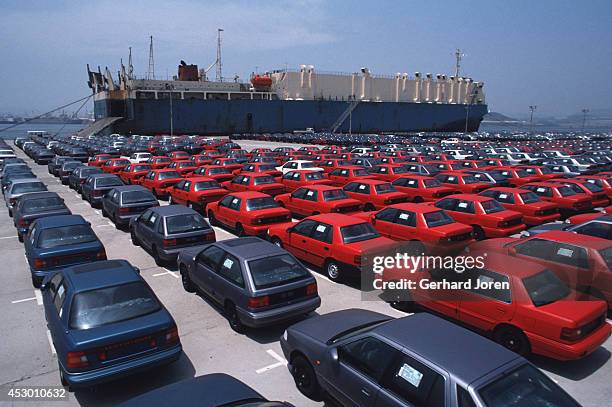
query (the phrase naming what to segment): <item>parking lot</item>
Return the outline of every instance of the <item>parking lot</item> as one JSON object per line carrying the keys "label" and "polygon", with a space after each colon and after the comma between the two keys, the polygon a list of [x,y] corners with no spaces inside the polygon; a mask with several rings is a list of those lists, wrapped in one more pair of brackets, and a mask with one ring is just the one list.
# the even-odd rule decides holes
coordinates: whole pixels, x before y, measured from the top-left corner
{"label": "parking lot", "polygon": [[[68,403],[54,401],[53,405],[112,405],[152,389],[187,378],[215,372],[225,372],[245,382],[269,399],[287,401],[297,406],[321,405],[304,397],[298,392],[288,371],[278,341],[286,326],[247,331],[247,335],[240,335],[231,330],[222,313],[203,297],[184,292],[178,273],[155,265],[153,258],[141,248],[133,246],[128,233],[116,229],[113,223],[103,217],[100,210],[94,209],[77,194],[48,173],[46,166],[37,166],[20,149],[15,149],[18,156],[26,160],[40,180],[46,183],[50,191],[60,194],[74,214],[79,214],[89,221],[105,247],[109,259],[125,259],[140,269],[142,275],[177,321],[184,353],[177,363],[101,386],[94,390],[79,390],[72,394]],[[40,292],[32,287],[22,245],[18,242],[12,220],[4,209],[0,214],[0,240],[4,279],[0,292],[0,297],[4,310],[0,318],[3,334],[0,368],[0,385],[60,386],[55,354],[47,331]],[[604,346],[582,360],[564,363],[536,357],[531,360],[585,406],[598,406],[609,405],[612,394],[610,385],[612,340],[608,339]],[[362,301],[359,288],[331,282],[314,269],[322,302],[317,312],[321,314],[348,308],[364,308],[398,317],[407,315],[382,302]],[[269,142],[239,141],[240,145],[247,150],[258,147],[275,147],[283,144]],[[215,227],[217,241],[235,237],[225,230]]]}

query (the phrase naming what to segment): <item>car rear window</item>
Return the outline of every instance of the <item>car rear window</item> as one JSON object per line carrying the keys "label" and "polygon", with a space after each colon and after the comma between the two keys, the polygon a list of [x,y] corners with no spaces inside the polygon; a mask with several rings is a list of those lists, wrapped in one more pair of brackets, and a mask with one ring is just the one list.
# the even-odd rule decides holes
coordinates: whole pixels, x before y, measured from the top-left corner
{"label": "car rear window", "polygon": [[316,180],[324,179],[325,178],[322,173],[323,172],[317,171],[313,171],[305,174],[305,179],[309,181]]}
{"label": "car rear window", "polygon": [[544,270],[544,271],[529,277],[523,279],[523,283],[534,305],[538,307],[561,300],[570,294],[570,290],[554,273],[549,270]]}
{"label": "car rear window", "polygon": [[425,213],[424,216],[426,223],[428,227],[436,227],[454,223],[454,219],[445,212],[441,210],[440,211]]}
{"label": "car rear window", "polygon": [[31,199],[27,200],[23,203],[22,210],[23,213],[32,213],[40,211],[48,210],[52,210],[65,208],[64,202],[61,198],[57,197],[47,197],[49,198],[35,199]]}
{"label": "car rear window", "polygon": [[441,183],[436,179],[427,179],[423,181],[426,188],[432,188],[441,186]]}
{"label": "car rear window", "polygon": [[247,211],[252,211],[265,209],[272,208],[276,208],[280,206],[272,197],[261,197],[259,198],[255,198],[247,199],[246,206]]}
{"label": "car rear window", "polygon": [[258,176],[260,177],[255,177],[254,181],[254,185],[259,185],[275,183],[275,181],[272,177],[268,176]]}
{"label": "car rear window", "polygon": [[180,174],[178,172],[174,171],[168,171],[164,172],[160,172],[158,178],[160,180],[164,180],[174,178],[181,178]]}
{"label": "car rear window", "polygon": [[504,211],[505,209],[498,201],[491,199],[492,200],[483,201],[482,200],[481,205],[485,213],[488,214]]}
{"label": "car rear window", "polygon": [[89,225],[82,224],[80,225],[73,225],[47,229],[41,231],[38,241],[38,247],[41,248],[46,249],[78,244],[93,242],[97,240],[97,237]]}
{"label": "car rear window", "polygon": [[194,190],[196,192],[204,190],[216,189],[220,188],[220,185],[215,181],[201,181],[195,183]]}
{"label": "car rear window", "polygon": [[86,167],[80,170],[80,177],[84,178],[90,175],[103,172],[100,168],[96,167]]}
{"label": "car rear window", "polygon": [[396,192],[396,189],[389,183],[390,184],[384,183],[386,184],[381,184],[375,185],[375,189],[378,194],[382,194],[387,193]]}
{"label": "car rear window", "polygon": [[182,233],[202,230],[210,228],[209,227],[205,220],[201,215],[197,214],[183,214],[179,215],[170,216],[166,218],[166,228],[168,234]]}
{"label": "car rear window", "polygon": [[310,275],[305,267],[291,256],[287,254],[280,255],[254,260],[248,262],[249,268],[256,288],[261,289],[279,286],[310,277]]}
{"label": "car rear window", "polygon": [[599,186],[593,183],[587,182],[581,184],[591,192],[595,193],[599,193],[603,192],[603,189]]}
{"label": "car rear window", "polygon": [[104,187],[119,186],[123,185],[123,184],[119,178],[113,177],[105,177],[101,178],[97,178],[96,181],[96,187]]}
{"label": "car rear window", "polygon": [[[479,390],[480,395],[485,405],[489,407],[528,406],[580,407],[579,405],[540,371],[528,364],[526,364],[513,371],[500,377],[491,383]],[[516,395],[519,391],[520,396]]]}
{"label": "car rear window", "polygon": [[46,191],[47,189],[44,183],[40,182],[26,182],[24,183],[19,183],[14,185],[11,190],[11,194],[22,194],[32,192]]}
{"label": "car rear window", "polygon": [[558,187],[558,191],[559,193],[562,197],[573,196],[577,194],[571,187],[565,185],[563,186]]}
{"label": "car rear window", "polygon": [[160,310],[161,306],[149,288],[142,282],[135,282],[111,287],[93,290],[76,294],[72,302],[70,318],[70,325],[71,329],[83,330],[137,318]]}
{"label": "car rear window", "polygon": [[343,199],[347,199],[348,197],[344,190],[340,189],[337,189],[333,190],[323,191],[323,197],[325,201],[333,201]]}
{"label": "car rear window", "polygon": [[532,192],[529,192],[525,193],[520,193],[520,196],[522,200],[525,204],[528,204],[536,202],[540,202],[540,200],[538,196],[534,193]]}
{"label": "car rear window", "polygon": [[64,170],[72,170],[79,166],[84,165],[80,162],[67,162],[69,163],[64,163],[63,166],[62,166]]}
{"label": "car rear window", "polygon": [[145,202],[156,201],[155,196],[151,192],[147,191],[129,191],[122,193],[122,204],[129,204],[140,203]]}
{"label": "car rear window", "polygon": [[470,184],[482,182],[479,179],[473,176],[469,176],[465,175],[467,176],[463,176],[463,180],[465,184]]}
{"label": "car rear window", "polygon": [[363,223],[342,227],[340,229],[343,240],[343,243],[347,244],[352,243],[359,242],[376,238],[380,237],[380,235],[373,227],[370,223]]}

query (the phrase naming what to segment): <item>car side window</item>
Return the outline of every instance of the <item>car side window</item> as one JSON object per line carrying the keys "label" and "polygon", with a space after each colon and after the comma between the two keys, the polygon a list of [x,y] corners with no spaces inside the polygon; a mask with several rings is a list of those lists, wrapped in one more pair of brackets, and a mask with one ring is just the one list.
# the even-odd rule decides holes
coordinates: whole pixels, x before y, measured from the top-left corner
{"label": "car side window", "polygon": [[182,190],[184,186],[185,182],[186,181],[181,181],[175,185],[175,188],[178,189]]}
{"label": "car side window", "polygon": [[316,225],[317,223],[316,221],[307,219],[302,221],[295,225],[292,229],[294,233],[299,234],[305,236],[309,236]]}
{"label": "car side window", "polygon": [[144,223],[146,223],[150,217],[153,212],[149,210],[149,211],[144,212],[139,218],[140,221]]}
{"label": "car side window", "polygon": [[473,214],[475,213],[475,206],[473,201],[459,200],[454,210],[457,212],[459,212]]}
{"label": "car side window", "polygon": [[56,310],[60,315],[61,317],[61,311],[60,311],[64,302],[66,295],[66,288],[64,282],[62,281],[58,286],[53,302]]}
{"label": "car side window", "polygon": [[356,188],[354,192],[362,194],[370,194],[370,189],[371,189],[370,185],[361,183],[359,183]]}
{"label": "car side window", "polygon": [[232,183],[237,184],[243,183],[242,182],[244,178],[244,176],[238,175],[240,176],[236,176],[232,181]]}
{"label": "car side window", "polygon": [[[474,269],[466,272],[468,278],[472,279],[472,288],[470,291],[478,294],[482,296],[507,303],[512,303],[511,292],[509,286],[509,280],[508,276],[503,275],[483,269]],[[501,283],[503,284],[502,288],[495,288],[495,286],[488,287],[492,283]]]}
{"label": "car side window", "polygon": [[63,275],[60,273],[58,273],[53,276],[49,282],[48,287],[52,299],[55,295],[60,284],[61,284],[63,280]]}
{"label": "car side window", "polygon": [[496,196],[500,193],[498,191],[490,190],[486,190],[481,193],[478,195],[489,197],[495,199],[498,197]]}
{"label": "car side window", "polygon": [[316,202],[317,200],[317,190],[305,189],[305,194],[303,198],[304,199],[309,201]]}
{"label": "car side window", "polygon": [[404,226],[415,227],[416,227],[416,214],[415,212],[407,211],[400,211],[399,215],[397,219],[397,223]]}
{"label": "car side window", "polygon": [[406,401],[408,405],[434,407],[443,407],[445,404],[445,380],[443,376],[426,365],[407,355],[402,354],[400,358],[397,358],[389,373],[385,377],[382,383],[383,388],[395,394]]}
{"label": "car side window", "polygon": [[333,229],[331,225],[326,224],[322,223],[318,223],[314,229],[311,236],[314,239],[326,243],[331,244],[333,235]]}
{"label": "car side window", "polygon": [[158,218],[158,214],[157,214],[153,212],[149,218],[145,221],[145,225],[153,229]]}
{"label": "car side window", "polygon": [[397,215],[398,211],[398,209],[392,208],[385,208],[377,213],[374,217],[377,221],[392,222],[393,222]]}
{"label": "car side window", "polygon": [[340,174],[341,169],[340,171],[340,169],[336,169],[332,171],[331,170],[330,175],[336,176],[339,176]]}
{"label": "car side window", "polygon": [[241,268],[240,264],[237,258],[229,254],[227,254],[222,261],[218,271],[221,276],[233,283],[241,287],[244,287],[244,279]]}
{"label": "car side window", "polygon": [[242,199],[234,197],[232,197],[232,199],[228,207],[228,208],[239,212],[242,200]]}
{"label": "car side window", "polygon": [[444,199],[440,201],[435,203],[434,206],[441,209],[452,211],[454,210],[458,202],[458,200],[453,198],[447,198],[449,199]]}
{"label": "car side window", "polygon": [[116,191],[112,194],[111,201],[118,204],[119,203],[119,199],[120,193],[117,191]]}
{"label": "car side window", "polygon": [[225,207],[229,207],[229,206],[231,202],[234,198],[232,195],[228,195],[222,199],[219,203],[219,206]]}
{"label": "car side window", "polygon": [[382,341],[374,337],[366,337],[338,347],[338,356],[340,363],[347,365],[370,377],[376,382],[380,382],[391,363],[397,358],[399,351]]}
{"label": "car side window", "polygon": [[200,264],[213,270],[215,270],[226,253],[224,250],[215,245],[211,245],[199,253],[196,258],[196,262]]}
{"label": "car side window", "polygon": [[358,187],[359,184],[356,182],[350,182],[343,187],[344,190],[348,192],[355,192]]}
{"label": "car side window", "polygon": [[190,181],[185,181],[183,186],[182,188],[183,190],[188,192],[190,189],[192,182]]}
{"label": "car side window", "polygon": [[407,178],[404,185],[405,187],[417,189],[419,185],[418,184],[418,180],[409,178]]}
{"label": "car side window", "polygon": [[292,172],[287,172],[282,178],[285,180],[290,180],[292,179],[294,174],[296,173]]}
{"label": "car side window", "polygon": [[517,254],[523,255],[525,256],[538,258],[551,261],[553,255],[553,251],[555,247],[555,242],[550,241],[538,238],[534,238],[518,244],[514,246]]}
{"label": "car side window", "polygon": [[308,190],[307,188],[299,188],[291,194],[292,198],[299,199],[306,199],[304,198]]}
{"label": "car side window", "polygon": [[476,407],[476,405],[468,391],[463,388],[459,386],[456,387],[457,395],[457,403],[458,407]]}
{"label": "car side window", "polygon": [[496,198],[495,199],[500,202],[502,203],[513,204],[515,203],[514,195],[511,193],[500,192]]}

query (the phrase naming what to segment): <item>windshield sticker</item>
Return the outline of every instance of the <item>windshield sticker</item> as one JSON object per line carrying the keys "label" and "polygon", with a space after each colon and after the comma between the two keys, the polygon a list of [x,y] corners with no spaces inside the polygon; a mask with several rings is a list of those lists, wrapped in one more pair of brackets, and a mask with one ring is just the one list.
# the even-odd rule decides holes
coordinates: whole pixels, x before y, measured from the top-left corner
{"label": "windshield sticker", "polygon": [[320,233],[324,233],[326,230],[326,226],[324,225],[319,225],[316,227],[316,231]]}
{"label": "windshield sticker", "polygon": [[418,388],[423,377],[423,374],[414,368],[404,362],[397,375],[412,385]]}
{"label": "windshield sticker", "polygon": [[229,258],[224,261],[223,266],[224,268],[231,269],[232,265],[233,265],[233,261]]}
{"label": "windshield sticker", "polygon": [[565,248],[559,248],[557,252],[558,255],[566,257],[572,257],[574,252],[573,250]]}

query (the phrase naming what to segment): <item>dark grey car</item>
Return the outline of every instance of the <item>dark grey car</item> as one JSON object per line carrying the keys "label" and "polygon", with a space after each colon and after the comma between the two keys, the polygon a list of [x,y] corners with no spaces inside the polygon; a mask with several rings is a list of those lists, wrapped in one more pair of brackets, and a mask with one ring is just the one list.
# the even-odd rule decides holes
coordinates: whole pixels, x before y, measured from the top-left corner
{"label": "dark grey car", "polygon": [[612,215],[604,215],[581,224],[555,223],[549,223],[536,226],[524,231],[522,234],[529,237],[545,232],[558,230],[572,232],[579,234],[592,236],[610,240],[612,240]]}
{"label": "dark grey car", "polygon": [[62,184],[67,185],[69,181],[69,177],[73,170],[80,166],[85,166],[82,162],[74,160],[66,160],[60,166],[58,171],[58,175]]}
{"label": "dark grey car", "polygon": [[142,186],[136,185],[128,185],[112,188],[102,199],[102,210],[103,214],[113,220],[117,228],[122,228],[129,224],[131,219],[138,216],[151,207],[159,206],[159,202],[152,192]]}
{"label": "dark grey car", "polygon": [[49,174],[56,176],[58,175],[59,167],[60,169],[61,165],[64,161],[73,160],[71,157],[63,156],[55,156],[48,164],[48,170]]}
{"label": "dark grey car", "polygon": [[129,226],[132,242],[136,245],[141,245],[146,249],[150,251],[158,265],[163,265],[171,262],[175,264],[178,254],[186,248],[201,247],[216,240],[214,230],[202,216],[194,210],[181,205],[169,205],[148,209],[141,215],[132,219]]}
{"label": "dark grey car", "polygon": [[14,217],[14,224],[17,230],[19,241],[23,241],[23,237],[27,232],[30,224],[36,219],[48,216],[63,215],[69,215],[72,213],[65,204],[63,199],[56,193],[51,192],[39,192],[35,193],[30,193],[23,195],[19,198],[13,211]]}
{"label": "dark grey car", "polygon": [[88,177],[86,181],[82,184],[81,195],[86,200],[94,207],[99,207],[103,197],[107,192],[115,187],[124,185],[120,178],[115,175],[102,173],[104,174],[95,174]]}
{"label": "dark grey car", "polygon": [[71,188],[80,193],[83,184],[89,176],[96,174],[103,174],[102,168],[84,165],[81,165],[73,170],[69,177],[68,183]]}
{"label": "dark grey car", "polygon": [[310,273],[296,258],[280,247],[257,237],[247,237],[216,242],[203,248],[185,250],[180,253],[177,261],[184,288],[187,292],[202,291],[223,307],[232,328],[238,332],[242,332],[245,326],[256,328],[275,324],[300,317],[317,309],[322,302],[318,295],[316,281]]}
{"label": "dark grey car", "polygon": [[310,399],[321,400],[326,394],[342,406],[358,406],[397,407],[420,406],[437,407],[532,406],[579,407],[578,403],[561,388],[524,358],[481,336],[445,320],[427,313],[421,313],[398,319],[367,310],[347,309],[301,321],[286,330],[280,342],[291,373],[299,390]]}

